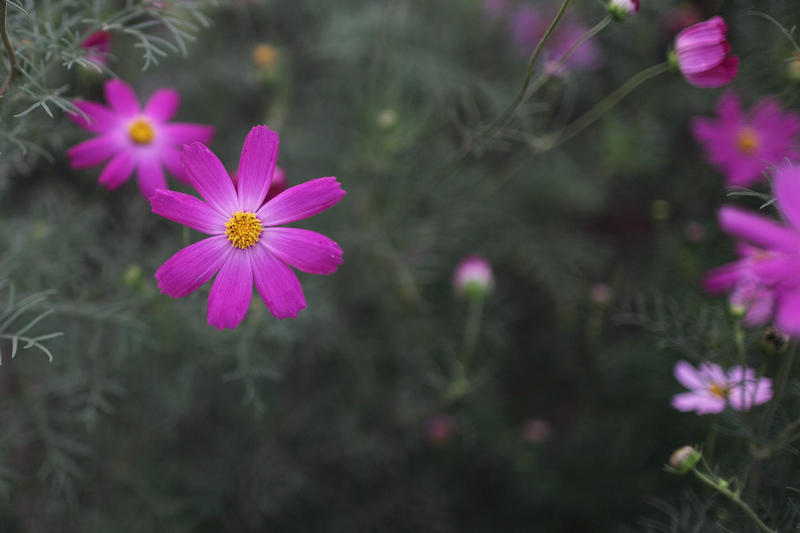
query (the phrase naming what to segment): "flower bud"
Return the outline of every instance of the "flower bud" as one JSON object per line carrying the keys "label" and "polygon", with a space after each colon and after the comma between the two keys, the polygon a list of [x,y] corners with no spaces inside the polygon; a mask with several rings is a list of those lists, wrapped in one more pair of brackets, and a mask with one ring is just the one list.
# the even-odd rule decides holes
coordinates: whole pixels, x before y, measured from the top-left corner
{"label": "flower bud", "polygon": [[780,330],[774,327],[767,327],[761,341],[761,346],[762,350],[765,354],[770,356],[779,354],[785,351],[788,347],[789,336],[785,334]]}
{"label": "flower bud", "polygon": [[679,475],[683,475],[692,470],[702,457],[702,455],[696,448],[689,446],[685,446],[678,449],[671,455],[668,466],[671,471]]}
{"label": "flower bud", "polygon": [[606,6],[606,10],[613,19],[619,22],[624,22],[629,18],[638,14],[640,7],[640,0],[611,0]]}
{"label": "flower bud", "polygon": [[738,57],[730,53],[731,49],[726,37],[728,28],[723,19],[717,15],[708,20],[689,27],[683,30],[676,36],[674,52],[670,53],[668,59],[671,67],[681,73],[689,84],[702,88],[719,88],[729,83],[737,76],[739,61]]}
{"label": "flower bud", "polygon": [[484,257],[477,255],[473,255],[464,258],[459,264],[455,271],[453,278],[453,285],[455,292],[459,295],[471,300],[475,300],[483,298],[491,292],[494,286],[494,279],[491,267],[489,263]]}

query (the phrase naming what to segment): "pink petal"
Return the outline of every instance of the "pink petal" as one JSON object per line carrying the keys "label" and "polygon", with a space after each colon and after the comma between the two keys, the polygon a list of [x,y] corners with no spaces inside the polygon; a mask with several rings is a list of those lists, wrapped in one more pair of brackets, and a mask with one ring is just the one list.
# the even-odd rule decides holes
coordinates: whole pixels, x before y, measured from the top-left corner
{"label": "pink petal", "polygon": [[326,177],[310,181],[290,188],[277,196],[259,209],[257,215],[265,226],[275,226],[300,220],[314,215],[338,203],[346,193],[341,188],[335,177]]}
{"label": "pink petal", "polygon": [[111,79],[105,83],[104,88],[106,99],[114,112],[124,118],[130,118],[140,114],[140,106],[137,98],[131,86],[120,80]]}
{"label": "pink petal", "polygon": [[250,257],[252,262],[255,285],[266,306],[276,318],[281,319],[289,317],[295,318],[299,312],[306,307],[306,301],[298,278],[288,266],[268,252],[263,246],[252,247]]}
{"label": "pink petal", "polygon": [[776,305],[775,322],[778,328],[787,334],[793,336],[800,335],[800,289],[795,288],[791,290],[778,291],[777,296],[778,300]]}
{"label": "pink petal", "polygon": [[167,189],[167,184],[166,179],[162,165],[159,159],[152,154],[148,156],[140,158],[138,162],[138,185],[143,196],[148,199],[155,195],[156,190],[161,189]]}
{"label": "pink petal", "polygon": [[161,88],[157,90],[150,98],[145,105],[144,114],[158,122],[165,122],[171,119],[176,113],[180,104],[180,97],[178,92],[174,90]]}
{"label": "pink petal", "polygon": [[774,174],[773,178],[774,192],[779,210],[787,221],[797,230],[800,230],[800,168],[789,163],[781,166]]}
{"label": "pink petal", "polygon": [[707,272],[703,279],[703,288],[708,292],[715,294],[722,293],[730,289],[734,286],[745,276],[749,275],[750,271],[750,259],[745,259],[720,266]]}
{"label": "pink petal", "polygon": [[67,156],[69,157],[72,168],[85,168],[97,165],[114,155],[120,148],[120,144],[115,136],[111,135],[101,135],[82,142],[67,150]]}
{"label": "pink petal", "polygon": [[129,151],[123,151],[116,154],[102,170],[98,180],[100,184],[106,186],[108,190],[115,190],[120,186],[130,177],[133,172],[134,166],[134,159],[133,154]]}
{"label": "pink petal", "polygon": [[152,212],[193,229],[211,235],[220,235],[224,234],[227,219],[219,213],[211,208],[204,202],[193,196],[183,193],[163,189],[157,191],[150,199],[152,207]]}
{"label": "pink petal", "polygon": [[234,249],[222,266],[212,286],[209,297],[207,317],[208,323],[220,330],[227,328],[233,329],[242,322],[251,303],[253,288],[253,273],[249,254],[246,250]]}
{"label": "pink petal", "polygon": [[674,368],[673,373],[678,382],[690,390],[701,390],[707,388],[707,382],[691,364],[685,361],[679,361]]}
{"label": "pink petal", "polygon": [[314,274],[332,274],[342,262],[342,250],[334,241],[321,234],[308,230],[293,228],[274,227],[264,229],[258,243],[263,245],[278,259],[302,271]]}
{"label": "pink petal", "polygon": [[735,78],[738,72],[739,58],[734,55],[729,55],[721,62],[716,66],[707,70],[689,73],[684,72],[684,76],[689,83],[695,86],[703,88],[717,88],[728,84]]}
{"label": "pink petal", "polygon": [[250,131],[245,140],[241,154],[238,175],[238,193],[240,209],[249,210],[256,210],[262,206],[268,190],[270,186],[278,155],[279,142],[278,135],[266,126],[256,126]]}
{"label": "pink petal", "polygon": [[203,144],[197,142],[185,147],[180,157],[193,185],[210,206],[228,218],[237,210],[237,194],[230,177],[217,157]]}
{"label": "pink petal", "polygon": [[180,181],[187,184],[191,184],[189,177],[185,169],[182,165],[180,159],[180,152],[176,149],[172,148],[168,146],[164,146],[161,150],[162,161],[169,172]]}
{"label": "pink petal", "polygon": [[211,141],[215,131],[214,127],[205,125],[189,123],[168,123],[161,126],[162,135],[171,143],[179,145],[190,144],[195,142],[199,142],[208,145]]}
{"label": "pink petal", "polygon": [[96,133],[103,133],[114,129],[120,121],[118,117],[107,107],[97,103],[77,100],[72,103],[84,114],[74,113],[68,113],[67,117],[80,127],[89,131]]}
{"label": "pink petal", "polygon": [[156,271],[155,275],[161,292],[175,298],[179,298],[191,293],[207,282],[220,269],[234,249],[225,235],[213,236],[186,247],[175,254]]}
{"label": "pink petal", "polygon": [[778,223],[761,216],[730,206],[726,206],[719,211],[719,222],[723,230],[736,237],[762,248],[792,253],[800,252],[800,239],[791,231]]}
{"label": "pink petal", "polygon": [[725,409],[726,403],[724,399],[715,396],[698,394],[693,392],[687,392],[673,396],[671,402],[671,406],[680,411],[688,412],[689,411],[694,411],[698,414],[702,414],[719,413]]}

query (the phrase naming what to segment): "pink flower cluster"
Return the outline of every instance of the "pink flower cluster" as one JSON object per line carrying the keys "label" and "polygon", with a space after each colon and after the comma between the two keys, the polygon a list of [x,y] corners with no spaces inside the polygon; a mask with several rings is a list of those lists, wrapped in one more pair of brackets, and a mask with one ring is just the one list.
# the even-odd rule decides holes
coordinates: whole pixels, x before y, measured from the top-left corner
{"label": "pink flower cluster", "polygon": [[[150,200],[153,212],[210,236],[176,253],[155,274],[161,292],[174,297],[181,297],[193,292],[217,274],[208,299],[208,322],[219,329],[234,328],[243,320],[250,305],[254,285],[270,311],[278,318],[294,317],[307,305],[298,279],[289,266],[314,274],[333,273],[342,262],[342,250],[334,241],[316,232],[282,226],[314,215],[339,202],[345,194],[334,177],[322,178],[288,188],[285,173],[276,165],[278,154],[278,135],[265,126],[254,127],[245,141],[238,171],[230,176],[216,157],[206,146],[213,134],[212,126],[170,122],[177,110],[180,100],[178,93],[170,89],[158,89],[142,108],[130,86],[119,80],[109,80],[103,85],[108,106],[81,100],[74,102],[78,112],[68,116],[77,125],[97,135],[67,150],[73,168],[91,167],[108,161],[101,172],[99,182],[111,190],[118,188],[136,171],[141,194]],[[188,194],[168,190],[164,168],[178,179],[193,186],[206,202]]]}
{"label": "pink flower cluster", "polygon": [[674,368],[674,377],[690,391],[678,394],[672,397],[672,406],[679,411],[693,411],[699,414],[719,413],[729,406],[738,411],[748,411],[753,406],[763,404],[772,398],[772,379],[757,376],[753,369],[735,366],[726,371],[715,363],[701,363],[697,369],[685,361],[679,361]]}

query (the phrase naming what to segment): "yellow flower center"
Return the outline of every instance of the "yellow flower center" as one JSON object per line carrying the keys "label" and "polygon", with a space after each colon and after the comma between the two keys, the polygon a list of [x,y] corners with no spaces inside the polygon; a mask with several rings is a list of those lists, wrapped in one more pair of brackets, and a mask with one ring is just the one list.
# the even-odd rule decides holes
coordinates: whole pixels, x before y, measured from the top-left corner
{"label": "yellow flower center", "polygon": [[243,249],[247,249],[257,243],[263,227],[261,222],[254,213],[250,212],[236,211],[225,225],[226,229],[225,233],[233,246]]}
{"label": "yellow flower center", "polygon": [[739,129],[736,136],[736,146],[740,152],[746,155],[754,155],[758,150],[760,146],[760,140],[758,132],[753,128],[745,126]]}
{"label": "yellow flower center", "polygon": [[729,388],[727,384],[723,386],[719,384],[713,382],[709,385],[708,389],[712,394],[721,398],[728,398]]}
{"label": "yellow flower center", "polygon": [[149,122],[142,118],[137,118],[131,125],[128,132],[130,139],[135,143],[145,145],[151,143],[155,136],[155,132]]}
{"label": "yellow flower center", "polygon": [[259,44],[252,49],[252,58],[257,67],[268,69],[276,65],[279,55],[277,48],[270,44]]}

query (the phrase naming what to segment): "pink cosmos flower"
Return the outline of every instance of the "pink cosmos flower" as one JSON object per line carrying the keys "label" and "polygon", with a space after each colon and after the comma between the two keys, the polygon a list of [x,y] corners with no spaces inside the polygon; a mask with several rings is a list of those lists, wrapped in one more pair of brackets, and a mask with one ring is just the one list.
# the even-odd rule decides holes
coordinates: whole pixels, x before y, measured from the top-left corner
{"label": "pink cosmos flower", "polygon": [[691,130],[694,136],[703,146],[711,163],[718,167],[726,176],[729,185],[745,187],[764,179],[763,170],[771,163],[778,163],[789,156],[796,156],[797,136],[800,131],[800,115],[790,111],[782,112],[779,103],[774,97],[766,96],[760,99],[747,114],[743,114],[738,96],[733,92],[726,92],[719,100],[717,106],[717,118],[695,117],[691,123]]}
{"label": "pink cosmos flower", "polygon": [[111,190],[119,188],[136,169],[140,191],[146,199],[153,196],[156,190],[167,187],[164,166],[176,177],[186,183],[188,179],[180,163],[179,155],[182,145],[194,142],[210,142],[214,131],[213,127],[196,124],[167,122],[176,114],[180,101],[179,93],[170,89],[158,89],[142,109],[131,87],[122,81],[112,79],[104,83],[105,96],[110,108],[94,102],[79,100],[73,103],[83,114],[69,114],[68,117],[80,127],[98,135],[69,149],[67,153],[73,168],[88,168],[109,160],[99,175],[99,183]]}
{"label": "pink cosmos flower", "polygon": [[719,221],[722,229],[748,245],[739,247],[740,260],[721,266],[707,273],[704,282],[706,289],[716,293],[728,290],[743,291],[750,302],[750,306],[759,310],[755,312],[763,318],[761,307],[771,305],[777,327],[790,335],[800,335],[800,169],[787,162],[773,173],[775,204],[779,212],[785,220],[785,224],[730,206],[723,207],[719,213]]}
{"label": "pink cosmos flower", "polygon": [[701,363],[697,369],[685,361],[679,361],[674,368],[674,377],[690,391],[673,396],[671,404],[675,409],[682,411],[694,411],[698,414],[720,413],[728,405],[739,411],[748,411],[752,406],[766,403],[772,396],[772,383],[770,378],[757,378],[755,370],[738,366],[733,367],[726,372],[720,366],[713,363]]}
{"label": "pink cosmos flower", "polygon": [[202,143],[196,142],[186,147],[180,157],[191,182],[206,202],[187,194],[161,189],[150,199],[154,213],[211,236],[177,252],[155,274],[161,292],[176,298],[192,293],[218,273],[209,294],[207,322],[219,329],[234,328],[243,320],[251,301],[253,284],[272,314],[278,318],[295,317],[307,304],[297,276],[288,265],[312,274],[331,274],[342,262],[342,250],[334,241],[316,232],[279,226],[312,216],[338,203],[345,194],[335,177],[320,178],[292,187],[265,203],[265,198],[270,187],[278,154],[278,135],[265,126],[256,126],[246,137],[241,156],[236,188],[218,158]]}
{"label": "pink cosmos flower", "polygon": [[[590,70],[598,67],[601,63],[596,45],[591,39],[585,42],[572,53],[562,66],[557,66],[560,60],[569,50],[588,30],[575,15],[567,13],[563,17],[550,36],[542,49],[542,57],[544,61],[544,69],[556,76],[568,71],[572,72]],[[521,5],[512,15],[511,25],[512,37],[525,55],[532,53],[554,18],[554,13],[544,12],[531,5]]]}
{"label": "pink cosmos flower", "polygon": [[469,298],[478,297],[482,297],[491,292],[494,286],[494,278],[491,266],[487,259],[479,255],[472,255],[464,258],[456,268],[453,277],[453,286],[455,291],[458,295],[465,296]]}
{"label": "pink cosmos flower", "polygon": [[675,48],[674,55],[677,67],[689,83],[698,87],[707,88],[717,88],[725,85],[734,79],[737,74],[739,61],[738,57],[731,54],[731,48],[726,38],[727,27],[723,19],[717,15],[708,20],[694,25],[681,31],[675,38]]}
{"label": "pink cosmos flower", "polygon": [[107,65],[109,59],[108,55],[110,51],[112,39],[112,33],[108,31],[96,31],[88,36],[81,44],[80,47],[86,50],[83,57],[99,65],[103,66]]}

